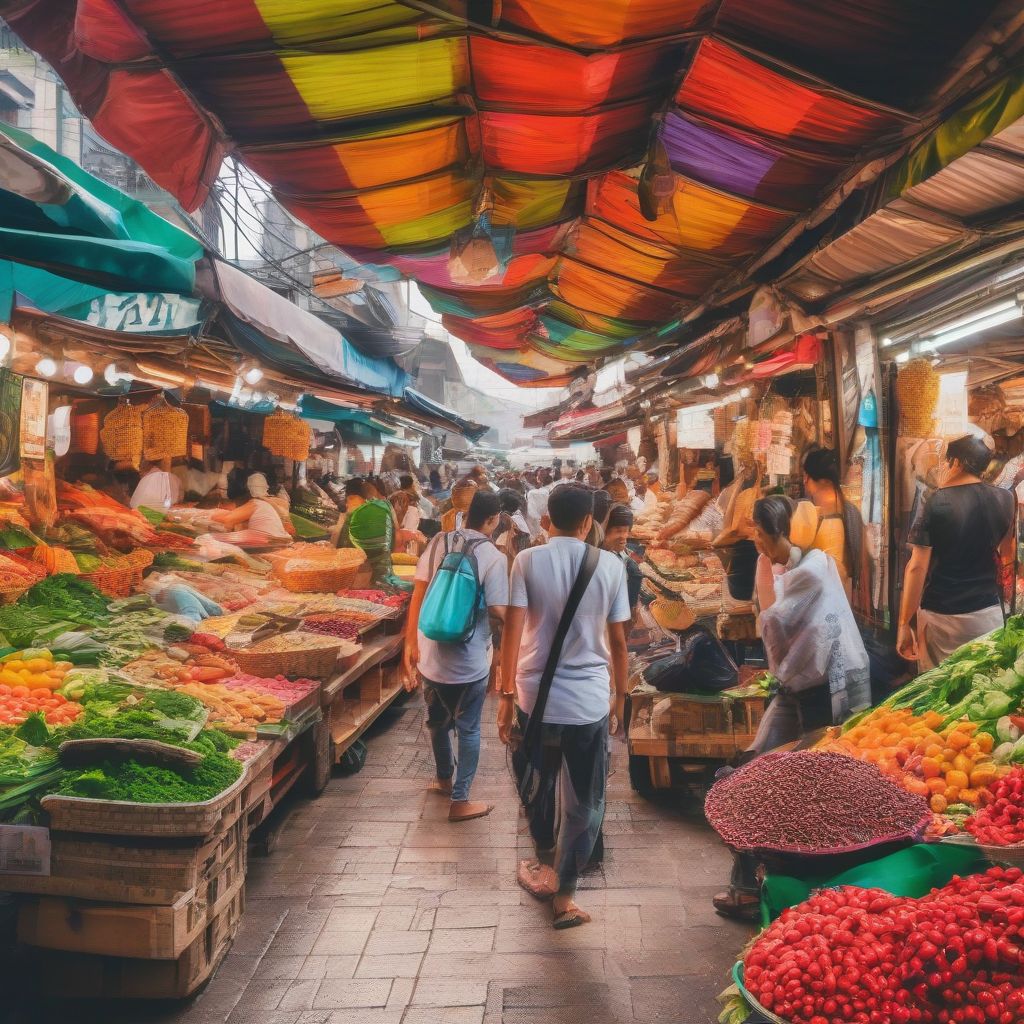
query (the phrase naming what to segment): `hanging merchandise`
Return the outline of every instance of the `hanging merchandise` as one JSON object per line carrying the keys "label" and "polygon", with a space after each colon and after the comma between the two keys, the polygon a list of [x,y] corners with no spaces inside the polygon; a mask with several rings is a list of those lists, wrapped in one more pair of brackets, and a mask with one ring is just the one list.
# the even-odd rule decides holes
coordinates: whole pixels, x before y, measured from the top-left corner
{"label": "hanging merchandise", "polygon": [[935,411],[939,396],[940,384],[939,375],[929,361],[924,359],[913,359],[900,369],[897,375],[896,388],[900,419],[900,434],[907,437],[924,438],[933,436]]}
{"label": "hanging merchandise", "polygon": [[209,443],[211,432],[211,415],[208,405],[190,404],[185,404],[181,407],[188,417],[187,438],[189,445],[199,445],[204,446]]}
{"label": "hanging merchandise", "polygon": [[143,455],[149,461],[157,461],[185,457],[187,450],[188,416],[182,409],[173,408],[161,394],[148,407],[143,415]]}
{"label": "hanging merchandise", "polygon": [[309,425],[298,417],[281,411],[275,411],[264,420],[263,444],[272,455],[290,459],[297,462],[304,462],[308,458],[311,442],[311,431]]}
{"label": "hanging merchandise", "polygon": [[49,389],[46,382],[27,377],[22,379],[21,421],[20,428],[20,445],[22,458],[42,459],[45,455],[46,447],[46,427]]}
{"label": "hanging merchandise", "polygon": [[24,482],[25,505],[29,522],[33,529],[47,529],[53,526],[57,518],[56,480],[53,452],[47,452],[43,459],[27,459],[22,462]]}
{"label": "hanging merchandise", "polygon": [[90,402],[79,401],[72,402],[71,423],[71,452],[89,455],[95,455],[99,449],[100,429],[100,414],[98,410],[84,411],[94,405]]}
{"label": "hanging merchandise", "polygon": [[105,453],[116,464],[138,469],[141,461],[143,446],[143,422],[141,410],[125,402],[118,403],[116,408],[105,417],[100,435]]}

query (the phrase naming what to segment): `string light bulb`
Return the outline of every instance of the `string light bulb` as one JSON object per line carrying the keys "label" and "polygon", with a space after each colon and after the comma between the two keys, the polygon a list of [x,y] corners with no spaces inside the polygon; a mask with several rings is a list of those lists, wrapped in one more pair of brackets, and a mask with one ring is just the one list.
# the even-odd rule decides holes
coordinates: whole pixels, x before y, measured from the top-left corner
{"label": "string light bulb", "polygon": [[262,368],[253,360],[246,360],[239,366],[239,375],[245,383],[251,387],[255,386],[263,378],[264,374]]}
{"label": "string light bulb", "polygon": [[51,378],[55,376],[58,370],[58,366],[56,360],[50,356],[46,355],[38,360],[35,366],[35,372],[41,376],[47,378]]}
{"label": "string light bulb", "polygon": [[85,364],[79,364],[74,369],[72,373],[72,378],[75,384],[82,386],[86,386],[92,381],[94,374],[92,368]]}

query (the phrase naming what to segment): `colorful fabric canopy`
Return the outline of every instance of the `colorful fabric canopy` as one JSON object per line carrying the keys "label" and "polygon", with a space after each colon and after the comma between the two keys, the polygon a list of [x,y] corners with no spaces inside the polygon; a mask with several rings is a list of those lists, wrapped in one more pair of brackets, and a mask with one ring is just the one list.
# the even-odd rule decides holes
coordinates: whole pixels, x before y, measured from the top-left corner
{"label": "colorful fabric canopy", "polygon": [[200,202],[229,146],[271,185],[282,204],[360,262],[414,276],[447,324],[504,376],[524,385],[563,383],[579,365],[699,306],[715,286],[766,249],[850,170],[918,131],[916,116],[959,50],[995,9],[998,0],[720,0],[503,0],[501,4],[443,0],[420,4],[386,0],[20,0],[5,12],[14,29],[50,59],[96,127],[191,208]]}

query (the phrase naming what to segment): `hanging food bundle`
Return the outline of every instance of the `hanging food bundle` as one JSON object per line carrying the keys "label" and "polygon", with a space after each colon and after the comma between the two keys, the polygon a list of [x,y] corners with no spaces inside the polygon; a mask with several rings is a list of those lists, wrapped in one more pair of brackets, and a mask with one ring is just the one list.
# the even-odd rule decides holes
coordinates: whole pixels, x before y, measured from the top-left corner
{"label": "hanging food bundle", "polygon": [[299,418],[282,411],[276,411],[266,418],[264,422],[263,444],[272,455],[291,459],[295,461],[304,461],[308,458],[310,446],[310,426]]}
{"label": "hanging food bundle", "polygon": [[930,437],[933,433],[935,411],[939,395],[939,375],[927,359],[913,359],[901,368],[897,376],[896,389],[900,413],[900,433],[905,436],[920,438]]}
{"label": "hanging food bundle", "polygon": [[185,457],[187,450],[187,439],[189,423],[189,417],[184,411],[171,407],[161,395],[147,408],[143,416],[143,454],[148,461],[155,461]]}
{"label": "hanging food bundle", "polygon": [[127,403],[121,403],[105,417],[100,435],[105,453],[115,463],[138,469],[140,464],[143,448],[143,420],[141,410]]}
{"label": "hanging food bundle", "polygon": [[98,411],[83,411],[81,402],[73,402],[70,424],[71,434],[70,452],[91,455],[95,455],[98,451],[100,432],[100,415]]}

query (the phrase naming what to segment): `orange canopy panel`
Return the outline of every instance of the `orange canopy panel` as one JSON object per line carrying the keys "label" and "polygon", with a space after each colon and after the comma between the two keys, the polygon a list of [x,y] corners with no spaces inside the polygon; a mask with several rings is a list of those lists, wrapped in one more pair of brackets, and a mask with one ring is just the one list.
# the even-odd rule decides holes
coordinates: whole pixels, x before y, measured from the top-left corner
{"label": "orange canopy panel", "polygon": [[443,316],[442,321],[447,330],[465,342],[503,350],[519,350],[524,347],[530,334],[542,329],[535,311],[530,308],[520,308],[505,313],[469,319],[452,315]]}
{"label": "orange canopy panel", "polygon": [[327,239],[345,238],[349,244],[368,248],[409,247],[448,239],[456,230],[469,224],[472,216],[472,184],[459,172],[445,172],[432,178],[347,195],[306,197],[301,199],[281,196],[282,203],[294,214]]}
{"label": "orange canopy panel", "polygon": [[482,105],[533,112],[583,112],[613,103],[661,93],[661,83],[679,67],[683,49],[680,44],[658,44],[636,47],[626,50],[585,55],[565,51],[554,55],[550,46],[515,43],[476,36],[469,42],[475,94]]}
{"label": "orange canopy panel", "polygon": [[574,255],[582,262],[594,267],[612,268],[624,277],[694,298],[698,297],[706,288],[724,275],[724,267],[712,262],[701,262],[688,255],[680,255],[677,249],[653,243],[624,232],[614,226],[595,219],[588,219],[576,233]]}
{"label": "orange canopy panel", "polygon": [[694,28],[703,10],[710,6],[705,0],[589,0],[503,0],[501,11],[503,23],[572,45],[593,49],[615,45],[624,41],[684,33]]}
{"label": "orange canopy panel", "polygon": [[481,153],[490,168],[526,174],[545,175],[575,174],[609,167],[629,157],[635,160],[641,156],[649,135],[649,119],[653,111],[653,101],[644,99],[590,114],[576,115],[550,115],[486,110],[480,112]]}
{"label": "orange canopy panel", "polygon": [[381,186],[430,175],[465,163],[468,153],[464,122],[460,116],[411,122],[385,134],[379,131],[332,142],[260,148],[252,147],[243,150],[244,159],[255,172],[274,185],[279,192],[298,196]]}
{"label": "orange canopy panel", "polygon": [[802,81],[774,66],[764,58],[756,59],[721,41],[710,37],[704,39],[676,95],[676,102],[684,109],[741,128],[776,137],[831,145],[852,151],[894,129],[903,121],[897,113],[857,102],[810,80]]}
{"label": "orange canopy panel", "polygon": [[558,263],[552,284],[552,291],[565,302],[604,316],[629,318],[649,323],[662,322],[672,318],[682,304],[679,296],[650,287],[606,271],[599,270],[564,256]]}

